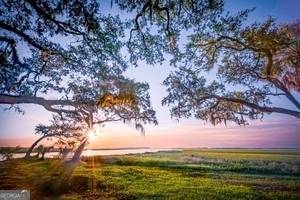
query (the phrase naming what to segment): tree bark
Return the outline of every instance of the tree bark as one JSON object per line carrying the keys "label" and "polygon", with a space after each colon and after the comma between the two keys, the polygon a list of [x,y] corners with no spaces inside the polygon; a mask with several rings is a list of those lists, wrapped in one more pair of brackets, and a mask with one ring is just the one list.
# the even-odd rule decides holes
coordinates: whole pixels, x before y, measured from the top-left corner
{"label": "tree bark", "polygon": [[33,143],[29,149],[28,149],[24,158],[27,159],[29,159],[31,156],[30,155],[32,152],[35,146],[43,139],[47,137],[48,136],[43,136],[41,137]]}
{"label": "tree bark", "polygon": [[35,146],[42,140],[47,137],[54,137],[59,135],[57,134],[47,134],[49,135],[44,135],[34,142],[29,149],[28,149],[24,158],[27,159],[31,157],[30,155],[32,152]]}
{"label": "tree bark", "polygon": [[70,163],[74,164],[79,162],[80,160],[81,155],[87,142],[87,139],[85,139],[79,146],[76,150],[71,160],[70,159]]}
{"label": "tree bark", "polygon": [[54,147],[44,147],[44,148],[41,154],[42,154],[41,159],[44,160],[45,159],[45,155],[47,152],[51,152],[49,151]]}

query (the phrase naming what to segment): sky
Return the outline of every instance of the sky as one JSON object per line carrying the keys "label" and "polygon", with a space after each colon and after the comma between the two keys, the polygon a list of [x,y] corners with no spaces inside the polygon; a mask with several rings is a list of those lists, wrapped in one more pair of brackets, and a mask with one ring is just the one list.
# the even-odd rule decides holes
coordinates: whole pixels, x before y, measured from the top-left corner
{"label": "sky", "polygon": [[[239,126],[234,124],[230,124],[226,126],[222,125],[214,127],[204,121],[193,119],[188,119],[177,121],[170,119],[170,114],[167,107],[162,107],[161,102],[162,98],[167,95],[165,88],[161,84],[171,70],[166,61],[163,65],[148,66],[142,63],[138,68],[130,68],[126,73],[126,75],[139,81],[145,81],[149,83],[151,99],[154,108],[157,112],[157,117],[159,122],[159,126],[146,126],[146,132],[144,136],[140,134],[132,127],[117,123],[112,123],[108,124],[104,127],[96,127],[97,131],[96,135],[92,136],[89,143],[88,148],[109,148],[132,147],[173,148],[215,147],[228,148],[300,148],[300,122],[298,119],[284,115],[276,114],[268,115],[262,120],[251,120],[249,126]],[[6,106],[0,106],[0,146],[29,146],[39,137],[33,133],[35,125],[42,123],[48,123],[52,113],[45,111],[42,107],[35,105],[20,106],[25,110],[25,115],[18,114],[12,110],[5,110]],[[225,0],[225,9],[233,13],[243,9],[256,7],[256,9],[249,17],[248,22],[261,21],[270,16],[277,18],[278,22],[292,22],[300,18],[299,10],[300,6],[300,1],[296,0]],[[290,106],[285,99],[280,99],[275,102],[283,106]]]}

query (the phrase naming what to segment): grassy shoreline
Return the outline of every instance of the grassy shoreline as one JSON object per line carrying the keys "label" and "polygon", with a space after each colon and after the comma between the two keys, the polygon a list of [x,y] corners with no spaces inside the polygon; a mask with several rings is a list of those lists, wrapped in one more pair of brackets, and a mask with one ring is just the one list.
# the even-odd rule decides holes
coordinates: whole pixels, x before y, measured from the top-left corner
{"label": "grassy shoreline", "polygon": [[54,159],[41,160],[37,159],[31,160],[16,159],[11,161],[0,162],[0,189],[31,189],[32,199],[286,199],[300,199],[300,149],[289,150],[233,149],[185,149],[180,152],[163,152],[113,156],[84,157],[82,163],[73,167],[63,164],[59,161]]}

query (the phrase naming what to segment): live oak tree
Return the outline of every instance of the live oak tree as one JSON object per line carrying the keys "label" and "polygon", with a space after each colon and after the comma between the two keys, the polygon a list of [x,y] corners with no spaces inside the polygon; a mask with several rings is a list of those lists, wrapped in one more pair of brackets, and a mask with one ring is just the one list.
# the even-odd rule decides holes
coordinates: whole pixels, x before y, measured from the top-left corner
{"label": "live oak tree", "polygon": [[[133,92],[136,87],[139,94],[133,94],[137,101],[134,112],[130,112],[127,108],[118,109],[109,107],[101,111],[108,112],[113,110],[113,114],[117,114],[126,122],[134,120],[137,127],[142,127],[139,123],[150,122],[156,123],[155,114],[151,107],[147,91],[149,87],[145,84],[127,80],[122,75],[128,64],[120,53],[123,43],[119,40],[124,34],[123,24],[118,17],[109,15],[105,16],[98,12],[98,5],[97,1],[34,1],[1,1],[1,56],[0,103],[16,106],[22,104],[35,104],[43,106],[46,110],[55,113],[61,117],[70,116],[74,119],[84,121],[91,129],[94,123],[101,123],[93,121],[94,115],[99,107],[98,101],[105,91],[103,87],[109,92],[116,95],[120,88],[114,83],[128,85],[129,82]],[[38,130],[42,137],[61,136],[73,136],[72,129],[66,131],[55,126],[49,129]],[[96,118],[105,122],[109,119]],[[119,117],[113,120],[118,121]]]}
{"label": "live oak tree", "polygon": [[[128,64],[119,53],[124,43],[120,41],[124,34],[124,25],[117,16],[107,15],[102,14],[99,1],[80,1],[76,0],[68,1],[34,1],[30,0],[8,1],[3,0],[0,5],[1,16],[0,21],[1,36],[0,40],[1,44],[0,99],[1,104],[13,105],[31,103],[40,105],[49,111],[60,113],[67,110],[54,108],[58,106],[67,106],[73,103],[65,99],[64,94],[69,92],[67,87],[61,86],[62,80],[75,79],[77,71],[82,74],[93,73],[90,69],[84,69],[96,60],[98,61],[97,65],[101,66],[105,65],[114,67],[113,72],[119,73],[125,70]],[[193,24],[197,24],[219,13],[223,6],[223,2],[219,0],[203,1],[157,1],[139,1],[135,2],[117,1],[114,5],[133,14],[138,13],[130,23],[130,35],[128,45],[130,52],[130,62],[135,63],[140,59],[144,59],[149,63],[155,63],[163,60],[162,52],[166,50],[166,44],[163,48],[159,45],[169,40],[174,41],[183,27],[187,29]],[[57,99],[47,99],[44,94],[54,92],[62,93]],[[149,21],[156,24],[157,33],[153,34],[148,31],[153,26],[148,26]],[[160,38],[161,32],[164,32],[166,37]]]}
{"label": "live oak tree", "polygon": [[[121,43],[118,37],[122,35],[123,28],[120,21],[117,17],[97,15],[98,5],[96,1],[60,1],[56,2],[48,1],[41,2],[23,0],[25,1],[1,1],[1,22],[0,26],[1,32],[1,56],[0,103],[13,105],[17,104],[30,103],[37,104],[52,112],[63,112],[66,110],[60,109],[55,109],[54,106],[74,105],[72,102],[63,97],[70,92],[67,85],[62,84],[63,80],[71,80],[82,76],[87,73],[92,73],[93,67],[97,68],[95,72],[95,77],[105,63],[111,62],[106,68],[113,64],[115,70],[119,70],[118,73],[125,69],[125,62],[121,57],[119,52],[121,47]],[[45,94],[50,92],[55,93],[59,93],[57,99],[47,99]],[[27,54],[21,51],[27,50]],[[84,57],[87,53],[90,56]],[[94,66],[84,68],[91,65]]]}
{"label": "live oak tree", "polygon": [[[149,92],[148,94],[149,86],[145,83],[141,83],[128,79],[121,75],[116,74],[113,67],[108,68],[105,66],[96,68],[95,64],[91,64],[83,69],[83,73],[86,71],[91,73],[82,74],[78,70],[74,76],[77,79],[67,79],[67,84],[57,87],[66,87],[68,92],[64,94],[66,99],[58,101],[65,101],[67,104],[57,105],[53,108],[57,115],[50,126],[38,126],[36,130],[42,135],[32,146],[27,153],[28,158],[31,150],[44,138],[73,138],[78,137],[82,143],[79,147],[80,151],[76,151],[73,161],[78,161],[81,153],[87,141],[87,135],[89,131],[93,129],[95,124],[102,124],[114,121],[119,121],[126,123],[134,124],[135,127],[143,132],[143,124],[152,123],[157,124],[155,113],[151,106]],[[99,64],[99,63],[94,60],[94,63]]]}
{"label": "live oak tree", "polygon": [[96,87],[95,82],[90,81],[89,85],[80,85],[79,83],[73,85],[73,89],[77,94],[73,96],[76,102],[81,102],[74,112],[63,113],[54,117],[50,126],[40,124],[37,128],[43,136],[40,139],[47,137],[55,137],[60,139],[64,138],[67,139],[71,138],[81,142],[78,146],[71,161],[73,162],[77,162],[88,140],[89,134],[93,134],[95,131],[95,126],[98,125],[102,126],[110,122],[120,122],[134,126],[138,130],[144,133],[144,129],[143,125],[149,123],[157,124],[155,112],[151,107],[150,97],[148,91],[149,85],[145,83],[139,83],[121,76],[113,78],[111,76],[105,83],[105,79],[100,79],[103,81],[101,85]]}
{"label": "live oak tree", "polygon": [[[208,120],[215,124],[230,120],[242,125],[247,123],[245,117],[256,118],[262,117],[264,113],[279,113],[288,114],[299,118],[299,102],[295,95],[299,90],[299,23],[288,25],[277,25],[271,19],[262,24],[256,23],[246,28],[242,25],[249,10],[237,16],[223,16],[223,0],[202,0],[198,1],[182,0],[166,1],[160,0],[124,1],[112,1],[112,5],[135,16],[125,24],[118,16],[102,14],[99,1],[34,1],[30,0],[8,1],[3,0],[0,5],[0,26],[1,32],[0,59],[0,104],[14,105],[30,103],[41,105],[49,111],[56,113],[62,118],[68,116],[76,120],[81,119],[91,128],[94,115],[98,109],[102,111],[111,99],[120,103],[125,99],[134,102],[134,98],[126,93],[98,92],[89,88],[87,94],[84,87],[91,86],[97,89],[117,78],[127,69],[129,62],[137,65],[139,60],[145,60],[150,64],[163,62],[165,52],[173,55],[171,63],[179,69],[171,74],[164,83],[168,87],[169,95],[163,100],[163,104],[173,105],[172,115],[178,117],[188,117],[193,114],[198,118]],[[207,83],[201,73],[212,68],[217,64],[221,65],[216,69],[218,80]],[[285,108],[271,105],[271,100],[281,96],[286,97],[295,108]],[[182,32],[192,34],[186,39],[187,47],[185,52],[181,52],[179,42]],[[130,60],[125,60],[120,51],[127,44]],[[123,40],[127,29],[129,33],[127,41]],[[50,99],[48,94],[54,94],[55,98]],[[155,122],[153,118],[147,121]]]}
{"label": "live oak tree", "polygon": [[[50,91],[54,92],[56,91],[61,92],[62,87],[59,87],[63,79],[71,68],[64,65],[71,61],[77,62],[59,42],[56,42],[54,37],[61,35],[64,40],[69,36],[76,36],[78,40],[88,41],[88,38],[91,37],[90,30],[93,26],[88,24],[98,24],[94,15],[96,6],[89,4],[80,5],[77,1],[69,2],[59,1],[57,4],[46,1],[42,2],[34,1],[1,1],[0,11],[1,10],[0,26],[1,32],[0,64],[1,68],[0,73],[0,103],[14,106],[20,104],[24,104],[28,103],[41,105],[49,111],[60,113],[67,110],[53,108],[54,105],[68,105],[73,103],[61,98],[61,95],[56,99],[46,99],[45,94]],[[37,144],[38,141],[33,144],[33,147]],[[31,147],[28,152],[32,151]],[[96,30],[95,26],[92,30]],[[23,50],[27,50],[26,54]],[[19,111],[18,107],[14,107]]]}
{"label": "live oak tree", "polygon": [[[249,11],[241,12],[238,16],[222,16],[211,25],[209,30],[198,30],[190,36],[191,39],[188,45],[181,61],[177,63],[178,69],[171,73],[164,82],[169,93],[163,100],[163,104],[172,106],[171,112],[173,116],[178,118],[195,116],[196,118],[209,121],[213,124],[225,123],[231,121],[241,125],[248,124],[247,118],[252,119],[262,118],[264,114],[279,113],[289,115],[300,119],[299,85],[300,87],[300,25],[299,21],[291,24],[278,24],[271,18],[262,23],[255,23],[245,27],[243,23]],[[203,74],[212,69],[216,72],[215,80],[208,82]],[[291,105],[274,105],[273,101],[277,98],[285,98]]]}
{"label": "live oak tree", "polygon": [[[57,114],[63,119],[67,117],[78,121],[82,120],[91,129],[94,123],[94,114],[100,110],[106,114],[110,112],[120,118],[115,118],[116,121],[133,122],[137,128],[141,128],[143,123],[156,123],[154,112],[150,105],[147,85],[122,78],[121,74],[127,69],[129,63],[137,64],[137,60],[145,60],[151,64],[163,61],[163,52],[172,52],[175,56],[179,53],[177,43],[181,28],[190,29],[195,24],[200,24],[220,13],[224,4],[221,0],[201,1],[136,1],[132,2],[122,1],[114,2],[118,7],[129,12],[135,16],[129,23],[122,22],[118,16],[103,14],[99,2],[95,0],[47,1],[19,0],[8,1],[4,0],[0,3],[0,27],[1,33],[0,42],[0,64],[1,68],[0,75],[0,104],[7,104],[21,111],[17,105],[24,104],[35,104],[43,106],[47,110]],[[130,93],[136,89],[121,93],[114,84],[119,77],[121,81],[117,84],[131,85],[139,91],[138,95]],[[120,52],[126,42],[129,51],[130,61],[126,60]],[[108,82],[112,87],[106,91],[96,91]],[[130,32],[128,42],[125,38],[125,28],[129,28]],[[130,106],[123,103],[125,101],[130,102]],[[153,34],[150,30],[158,30]],[[41,137],[48,134],[43,132]],[[116,102],[111,103],[111,99]]]}
{"label": "live oak tree", "polygon": [[35,131],[36,135],[37,134],[42,136],[36,140],[27,151],[25,157],[27,159],[31,157],[30,155],[39,142],[46,138],[47,140],[56,139],[62,141],[67,141],[71,140],[79,142],[83,140],[85,135],[84,134],[84,130],[82,130],[82,127],[78,125],[75,121],[69,121],[67,120],[61,121],[59,116],[53,116],[53,118],[51,121],[51,125],[45,126],[47,125],[40,124],[36,126]]}

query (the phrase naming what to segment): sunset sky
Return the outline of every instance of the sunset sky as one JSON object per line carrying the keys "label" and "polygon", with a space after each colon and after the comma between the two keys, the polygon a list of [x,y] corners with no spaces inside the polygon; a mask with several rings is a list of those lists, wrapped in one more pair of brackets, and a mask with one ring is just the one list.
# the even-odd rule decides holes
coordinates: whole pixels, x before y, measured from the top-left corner
{"label": "sunset sky", "polygon": [[[134,78],[138,81],[147,81],[150,85],[150,93],[153,106],[157,113],[159,124],[158,126],[146,126],[146,131],[145,136],[140,135],[134,128],[121,124],[112,123],[108,124],[104,127],[97,127],[97,135],[91,138],[89,148],[139,147],[168,148],[181,147],[256,147],[265,148],[272,147],[288,147],[293,148],[300,147],[300,120],[295,118],[277,114],[273,114],[265,117],[263,121],[258,120],[250,122],[250,126],[239,126],[231,124],[214,127],[203,121],[192,119],[177,121],[170,119],[170,115],[167,107],[162,107],[160,102],[166,94],[165,89],[161,84],[168,74],[171,69],[166,61],[163,65],[147,66],[143,63],[137,68],[130,68],[126,73],[130,78]],[[35,105],[20,106],[26,111],[25,115],[17,114],[13,110],[5,111],[6,106],[0,106],[0,146],[29,146],[38,136],[34,135],[34,127],[39,123],[48,123],[52,113],[45,111],[42,107]],[[256,7],[256,10],[250,16],[248,22],[261,21],[265,19],[269,16],[273,16],[277,18],[278,22],[292,22],[300,18],[299,10],[300,6],[300,1],[296,0],[249,0],[245,1],[235,0],[225,0],[225,9],[233,13],[242,9]],[[273,102],[279,105],[289,106],[284,98]]]}

